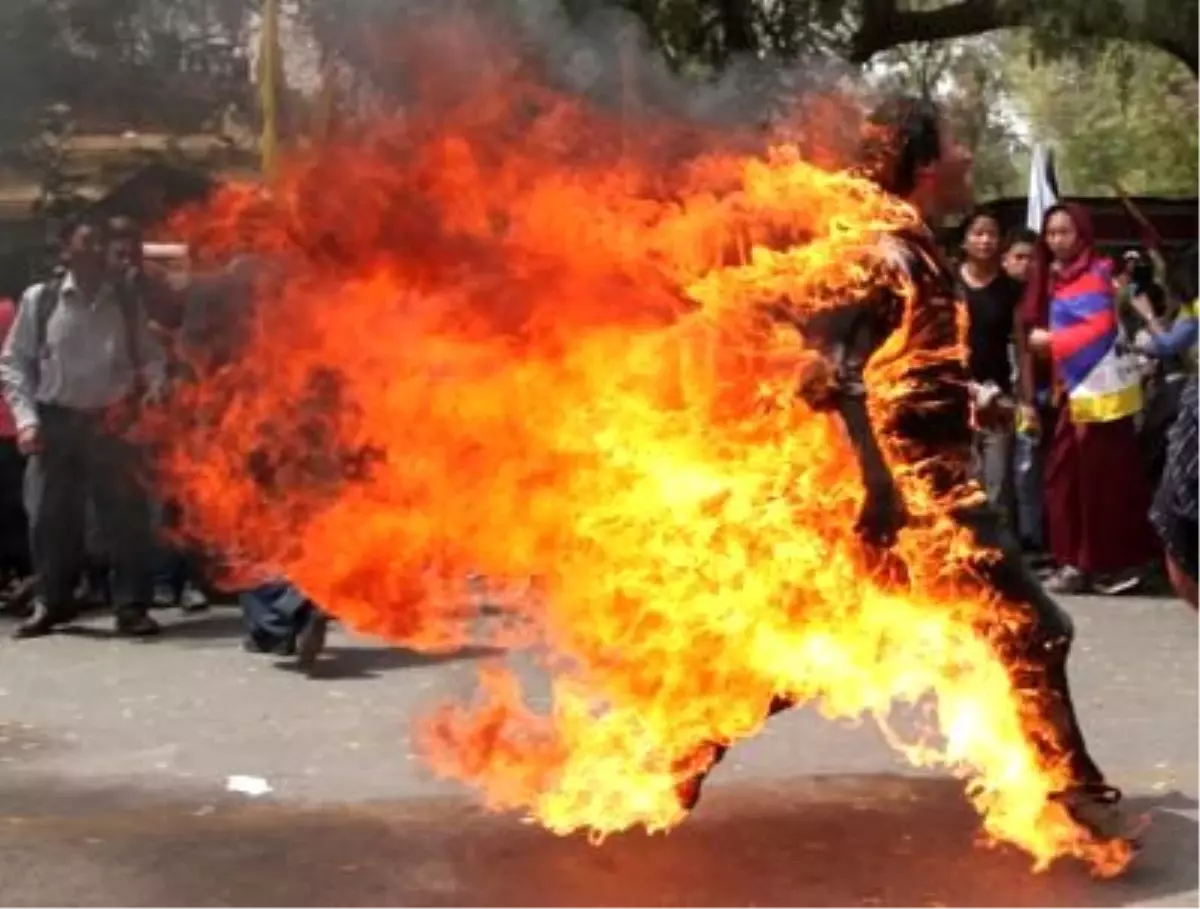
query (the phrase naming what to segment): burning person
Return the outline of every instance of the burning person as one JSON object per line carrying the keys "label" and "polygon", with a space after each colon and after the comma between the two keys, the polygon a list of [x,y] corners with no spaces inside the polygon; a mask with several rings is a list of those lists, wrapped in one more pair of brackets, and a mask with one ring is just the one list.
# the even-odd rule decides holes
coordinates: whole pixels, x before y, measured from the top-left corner
{"label": "burning person", "polygon": [[[969,376],[961,351],[963,322],[952,271],[942,260],[929,230],[919,229],[884,236],[879,257],[902,268],[913,288],[910,300],[887,286],[857,302],[797,319],[786,315],[812,349],[822,353],[822,366],[805,369],[799,392],[813,407],[838,415],[854,448],[866,494],[855,529],[876,568],[901,581],[908,567],[891,550],[899,532],[910,520],[898,475],[900,471],[974,539],[976,552],[961,569],[960,585],[986,585],[1022,616],[1019,622],[1007,623],[998,611],[984,632],[1002,653],[1018,688],[1027,694],[1031,714],[1024,719],[1026,733],[1047,765],[1065,764],[1066,784],[1054,797],[1089,834],[1102,841],[1127,839],[1129,830],[1115,807],[1121,792],[1109,785],[1087,749],[1068,687],[1066,663],[1074,628],[1068,615],[1045,592],[1025,565],[1017,544],[972,477],[972,406]],[[970,203],[970,154],[952,139],[931,102],[903,98],[884,106],[875,118],[887,138],[882,147],[872,146],[871,156],[881,188],[909,201],[928,223],[963,209]],[[905,349],[904,370],[882,401],[872,397],[870,361],[886,345],[893,345],[901,328]],[[722,758],[729,744],[716,741],[705,756],[690,755],[680,766],[708,765],[679,786],[679,798],[686,809],[696,806],[709,768]],[[772,714],[793,705],[790,697],[776,695],[768,710]]]}
{"label": "burning person", "polygon": [[[522,680],[506,665],[484,666],[472,704],[443,704],[422,723],[418,747],[437,773],[480,787],[494,809],[522,809],[555,833],[666,829],[683,821],[692,800],[714,750],[757,732],[771,703],[818,702],[829,717],[885,717],[892,705],[930,697],[939,738],[914,741],[906,756],[960,773],[990,835],[1028,850],[1040,865],[1069,854],[1112,872],[1130,852],[1093,818],[1085,832],[1067,812],[1106,814],[1113,797],[1083,747],[1066,692],[1064,664],[1071,626],[1011,556],[1008,540],[974,479],[963,309],[920,220],[964,205],[969,159],[944,142],[934,112],[900,105],[878,150],[881,187],[792,142],[762,150],[762,138],[647,121],[619,142],[608,114],[534,88],[536,105],[507,83],[488,103],[428,111],[378,126],[380,141],[298,162],[267,201],[252,191],[228,193],[196,228],[219,250],[257,252],[281,259],[279,290],[257,294],[245,352],[186,394],[169,473],[204,537],[275,571],[353,630],[431,653],[478,641],[476,623],[445,585],[470,573],[542,579],[487,639],[544,653],[555,696],[548,712],[526,701]],[[803,399],[796,395],[797,360],[805,361]],[[360,465],[364,445],[382,453]]]}

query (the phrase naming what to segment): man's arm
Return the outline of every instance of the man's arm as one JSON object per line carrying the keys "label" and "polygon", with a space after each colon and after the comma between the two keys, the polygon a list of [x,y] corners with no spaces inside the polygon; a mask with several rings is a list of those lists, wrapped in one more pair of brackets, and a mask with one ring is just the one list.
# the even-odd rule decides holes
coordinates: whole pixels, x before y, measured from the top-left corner
{"label": "man's arm", "polygon": [[1195,345],[1200,331],[1200,324],[1194,316],[1179,316],[1170,328],[1158,333],[1152,333],[1144,352],[1157,358],[1167,358],[1180,355]]}
{"label": "man's arm", "polygon": [[37,428],[38,418],[35,399],[38,370],[37,306],[42,285],[35,285],[26,291],[20,302],[13,325],[0,352],[0,381],[5,399],[11,409],[19,434]]}
{"label": "man's arm", "polygon": [[865,396],[857,395],[841,395],[837,409],[855,452],[866,494],[855,528],[870,544],[886,547],[894,543],[897,532],[906,524],[905,510],[889,468],[885,460],[870,422]]}
{"label": "man's arm", "polygon": [[904,508],[870,420],[863,373],[867,361],[887,334],[886,320],[878,317],[876,300],[851,305],[831,318],[811,320],[801,328],[809,343],[823,355],[828,363],[827,378],[811,383],[802,382],[798,392],[814,409],[831,411],[838,414],[854,452],[866,494],[855,529],[869,542],[881,546],[889,546],[905,522]]}

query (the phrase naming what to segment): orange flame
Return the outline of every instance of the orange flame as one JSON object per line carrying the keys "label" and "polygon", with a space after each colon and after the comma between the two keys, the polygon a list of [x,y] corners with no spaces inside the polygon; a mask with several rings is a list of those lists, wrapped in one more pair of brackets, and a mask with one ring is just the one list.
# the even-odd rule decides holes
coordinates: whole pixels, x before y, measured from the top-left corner
{"label": "orange flame", "polygon": [[[1081,856],[1101,872],[1117,872],[1128,859],[1122,847],[1091,841],[1050,798],[1064,779],[1029,743],[1030,708],[987,630],[1018,620],[961,568],[972,547],[915,469],[888,450],[914,521],[895,546],[908,574],[903,585],[870,570],[852,527],[863,494],[852,455],[837,424],[793,399],[796,369],[806,355],[798,338],[763,321],[760,305],[784,302],[799,314],[845,303],[883,280],[908,293],[903,276],[873,255],[880,234],[915,223],[916,213],[864,180],[788,143],[755,155],[754,137],[718,135],[677,123],[623,123],[505,76],[465,100],[374,127],[370,137],[290,164],[271,194],[235,187],[188,221],[195,240],[217,255],[249,250],[268,253],[282,275],[258,302],[243,356],[179,398],[168,478],[199,532],[251,568],[282,572],[350,626],[411,648],[444,649],[467,640],[469,621],[456,582],[470,572],[537,581],[509,606],[527,629],[522,639],[552,675],[552,708],[543,716],[526,707],[517,678],[499,666],[485,669],[478,704],[442,706],[422,726],[423,753],[438,772],[478,786],[494,809],[522,809],[555,833],[669,829],[684,818],[674,791],[703,743],[753,736],[773,695],[785,693],[839,718],[873,717],[914,764],[943,766],[964,779],[989,835],[1027,849],[1040,869],[1059,856]],[[900,339],[871,363],[872,409],[886,411],[911,361]],[[886,725],[894,704],[933,703],[931,728],[908,739]],[[923,356],[960,357],[954,345]]]}

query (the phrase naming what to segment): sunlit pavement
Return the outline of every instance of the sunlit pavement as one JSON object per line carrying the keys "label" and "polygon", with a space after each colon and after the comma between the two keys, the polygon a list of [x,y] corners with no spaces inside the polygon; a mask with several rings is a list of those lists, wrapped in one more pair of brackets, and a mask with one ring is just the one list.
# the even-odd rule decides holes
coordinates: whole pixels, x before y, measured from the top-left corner
{"label": "sunlit pavement", "polygon": [[[1070,863],[1033,876],[1021,854],[976,845],[977,824],[956,783],[935,775],[915,775],[892,755],[873,729],[837,727],[806,711],[776,719],[764,734],[731,754],[694,817],[670,836],[622,835],[596,848],[580,838],[559,839],[512,817],[488,815],[460,788],[435,781],[409,753],[409,721],[441,696],[467,694],[476,653],[434,660],[334,635],[324,678],[309,680],[276,661],[240,651],[237,614],[227,610],[186,618],[163,613],[169,632],[153,643],[113,640],[100,616],[50,639],[0,645],[0,904],[257,905],[469,904],[978,905],[1197,905],[1197,622],[1187,608],[1163,599],[1079,600],[1069,603],[1080,631],[1072,678],[1094,749],[1134,806],[1152,816],[1145,851],[1127,877],[1099,883]],[[273,790],[260,798],[225,791],[233,774],[262,778]]]}

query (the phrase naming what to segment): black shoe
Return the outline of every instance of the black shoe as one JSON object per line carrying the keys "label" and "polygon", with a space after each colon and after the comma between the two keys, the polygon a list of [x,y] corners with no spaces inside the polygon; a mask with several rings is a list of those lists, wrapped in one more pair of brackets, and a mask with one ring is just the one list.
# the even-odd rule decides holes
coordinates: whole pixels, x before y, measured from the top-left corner
{"label": "black shoe", "polygon": [[329,620],[327,616],[315,608],[312,608],[296,638],[296,648],[297,664],[301,669],[308,670],[314,666],[325,646]]}
{"label": "black shoe", "polygon": [[64,610],[52,608],[39,599],[33,602],[31,611],[28,617],[17,626],[13,633],[13,639],[28,639],[50,635],[57,626],[66,622],[70,618]]}
{"label": "black shoe", "polygon": [[22,619],[28,618],[31,614],[36,596],[36,577],[31,576],[18,579],[12,583],[4,593],[0,605],[0,613]]}
{"label": "black shoe", "polygon": [[132,608],[118,610],[116,617],[116,630],[119,635],[131,637],[150,637],[158,634],[161,630],[159,625],[144,609]]}
{"label": "black shoe", "polygon": [[686,812],[691,812],[697,805],[702,794],[703,785],[711,771],[723,758],[728,749],[725,745],[712,744],[704,746],[692,756],[691,762],[708,759],[706,765],[700,770],[687,777],[676,785],[676,795],[682,809]]}
{"label": "black shoe", "polygon": [[1054,800],[1060,803],[1074,821],[1098,842],[1122,841],[1136,848],[1144,825],[1139,819],[1131,818],[1120,809],[1119,804],[1121,797],[1120,791],[1106,785],[1083,785],[1065,791],[1054,796]]}

